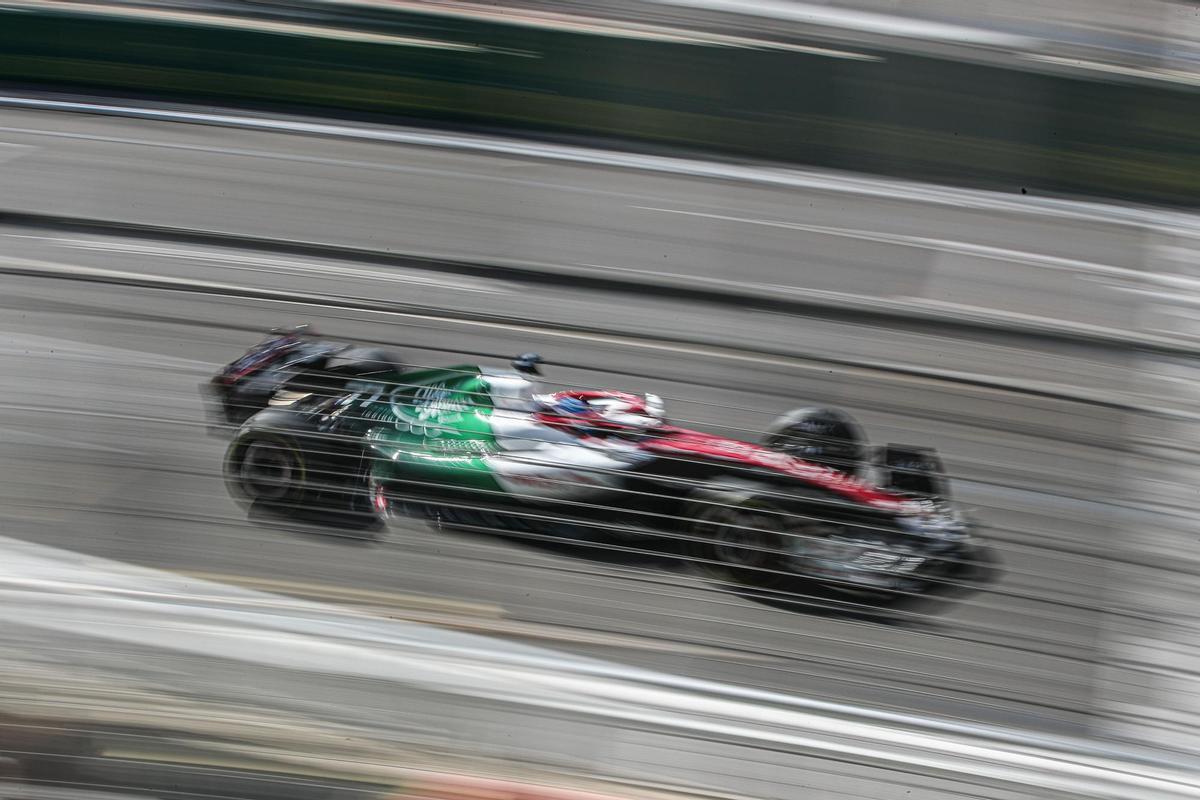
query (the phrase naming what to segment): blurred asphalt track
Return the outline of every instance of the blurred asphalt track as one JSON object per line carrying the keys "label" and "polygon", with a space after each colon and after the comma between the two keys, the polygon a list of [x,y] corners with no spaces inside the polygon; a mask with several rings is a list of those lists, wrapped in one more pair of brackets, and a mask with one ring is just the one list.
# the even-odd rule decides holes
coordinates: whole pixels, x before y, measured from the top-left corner
{"label": "blurred asphalt track", "polygon": [[[587,291],[513,271],[493,277],[477,265],[526,263],[607,277],[627,271],[850,295],[995,309],[1120,330],[1137,329],[1148,240],[1179,247],[1187,232],[1148,231],[1129,222],[982,208],[814,188],[784,188],[483,153],[104,117],[10,110],[0,113],[0,196],[10,217],[0,214],[0,270],[46,273],[0,276],[0,522],[6,535],[104,557],[476,631],[679,674],[942,716],[1077,733],[1104,726],[1096,673],[1114,544],[1138,514],[1124,507],[1126,434],[1132,411],[1088,397],[1139,400],[1138,355],[1126,348],[910,322],[848,322],[831,313],[813,316],[604,286]],[[960,499],[976,508],[1004,569],[998,583],[933,619],[891,621],[776,607],[716,590],[662,555],[435,531],[403,521],[378,545],[248,520],[228,499],[219,474],[223,442],[204,433],[197,385],[268,326],[308,321],[326,335],[392,343],[412,363],[494,362],[533,348],[548,358],[550,380],[659,392],[677,419],[752,436],[780,412],[812,402],[837,404],[857,413],[876,442],[929,443],[943,450]],[[88,270],[404,303],[456,313],[389,313],[82,281]],[[341,260],[265,241],[309,243],[470,262],[473,269]],[[180,232],[100,230],[95,221],[232,234],[223,245]],[[968,373],[1009,385],[939,379],[932,373]],[[1025,385],[1073,390],[1076,400],[1018,389]],[[471,313],[505,314],[512,322],[469,320]]]}

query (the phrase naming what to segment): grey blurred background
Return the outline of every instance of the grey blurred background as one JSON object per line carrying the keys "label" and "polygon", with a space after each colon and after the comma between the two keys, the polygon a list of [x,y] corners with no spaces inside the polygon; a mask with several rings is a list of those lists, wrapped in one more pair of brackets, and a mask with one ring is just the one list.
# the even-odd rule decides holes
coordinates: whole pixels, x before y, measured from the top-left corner
{"label": "grey blurred background", "polygon": [[[623,796],[860,797],[1195,797],[1197,366],[1195,5],[1172,2],[530,2],[499,3],[3,3],[0,107],[0,449],[3,735],[13,796],[85,796],[82,791],[163,796],[417,796],[430,775],[489,775]],[[751,437],[782,411],[812,402],[847,407],[877,440],[934,444],[1003,563],[1000,579],[980,594],[896,619],[770,605],[720,590],[655,552],[443,532],[400,520],[382,542],[351,541],[315,527],[253,523],[227,497],[219,466],[225,442],[206,434],[197,386],[270,326],[303,321],[332,336],[396,345],[413,363],[491,362],[537,349],[557,381],[659,392],[681,422]]]}

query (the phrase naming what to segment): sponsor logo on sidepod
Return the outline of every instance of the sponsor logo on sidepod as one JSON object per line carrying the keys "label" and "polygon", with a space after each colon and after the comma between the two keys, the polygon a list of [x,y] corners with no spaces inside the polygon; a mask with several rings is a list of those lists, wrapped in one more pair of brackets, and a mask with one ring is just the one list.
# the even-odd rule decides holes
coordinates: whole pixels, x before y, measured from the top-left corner
{"label": "sponsor logo on sidepod", "polygon": [[418,388],[411,397],[402,397],[406,389],[398,389],[391,394],[393,411],[397,417],[397,427],[424,438],[437,438],[443,435],[446,428],[462,420],[464,411],[469,409],[469,405],[456,398],[453,392],[440,384]]}

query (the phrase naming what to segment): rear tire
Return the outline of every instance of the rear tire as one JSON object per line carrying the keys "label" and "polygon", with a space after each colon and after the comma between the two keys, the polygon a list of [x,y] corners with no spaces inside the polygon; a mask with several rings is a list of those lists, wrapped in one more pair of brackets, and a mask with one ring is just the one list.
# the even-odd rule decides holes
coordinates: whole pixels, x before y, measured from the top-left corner
{"label": "rear tire", "polygon": [[285,437],[255,433],[250,433],[236,440],[228,450],[225,465],[226,485],[235,499],[245,504],[274,507],[289,506],[300,503],[304,499],[307,473],[305,459],[293,440]]}

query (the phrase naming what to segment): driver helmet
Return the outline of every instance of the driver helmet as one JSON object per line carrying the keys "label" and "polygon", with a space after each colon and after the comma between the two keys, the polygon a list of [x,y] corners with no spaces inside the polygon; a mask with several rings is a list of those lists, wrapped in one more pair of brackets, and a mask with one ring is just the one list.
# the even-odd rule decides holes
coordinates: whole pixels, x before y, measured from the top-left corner
{"label": "driver helmet", "polygon": [[594,416],[595,412],[589,404],[584,401],[574,397],[564,397],[558,399],[554,406],[555,411],[566,416]]}
{"label": "driver helmet", "polygon": [[554,399],[551,405],[551,410],[561,418],[565,424],[576,429],[582,433],[594,434],[604,427],[602,415],[586,401],[575,397],[559,397]]}

